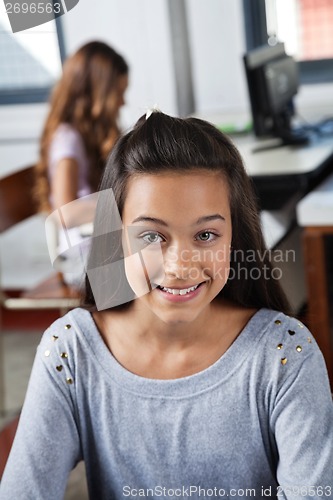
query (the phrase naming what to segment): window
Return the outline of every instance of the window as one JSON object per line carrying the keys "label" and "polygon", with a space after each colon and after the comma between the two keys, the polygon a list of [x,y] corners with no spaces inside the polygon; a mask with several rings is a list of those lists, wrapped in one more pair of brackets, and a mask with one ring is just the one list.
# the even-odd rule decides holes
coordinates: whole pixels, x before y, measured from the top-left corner
{"label": "window", "polygon": [[0,104],[12,104],[42,102],[47,100],[50,90],[60,74],[64,52],[63,40],[60,21],[58,18],[42,25],[13,34],[9,22],[3,3],[0,10]]}
{"label": "window", "polygon": [[268,43],[272,45],[278,41],[284,42],[287,53],[299,61],[301,83],[317,83],[333,81],[333,2],[329,0],[243,0],[247,47],[250,49]]}

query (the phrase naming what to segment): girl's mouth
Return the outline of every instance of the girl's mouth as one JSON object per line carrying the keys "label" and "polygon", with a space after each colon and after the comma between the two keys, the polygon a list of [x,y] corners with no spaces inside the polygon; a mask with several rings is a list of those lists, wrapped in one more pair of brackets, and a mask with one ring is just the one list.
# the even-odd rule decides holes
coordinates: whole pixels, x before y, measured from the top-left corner
{"label": "girl's mouth", "polygon": [[168,300],[172,302],[181,302],[189,300],[195,297],[200,293],[201,287],[205,282],[188,287],[180,288],[176,288],[166,287],[159,285],[157,286],[157,290]]}
{"label": "girl's mouth", "polygon": [[159,286],[157,287],[161,290],[168,293],[175,295],[185,295],[197,289],[200,284],[187,288],[179,289],[174,288],[170,288]]}

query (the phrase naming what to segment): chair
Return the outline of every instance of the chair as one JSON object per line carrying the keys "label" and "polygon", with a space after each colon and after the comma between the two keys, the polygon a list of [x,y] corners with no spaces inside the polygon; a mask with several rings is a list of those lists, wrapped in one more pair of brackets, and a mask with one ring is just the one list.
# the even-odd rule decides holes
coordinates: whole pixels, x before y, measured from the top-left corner
{"label": "chair", "polygon": [[[59,315],[79,305],[79,291],[73,287],[69,286],[63,282],[61,273],[54,271],[49,278],[40,283],[32,289],[23,291],[18,297],[9,297],[0,289],[0,305],[2,308],[20,310],[59,309]],[[32,190],[34,183],[34,167],[31,166],[0,179],[0,235],[17,224],[37,214],[37,207],[32,194]],[[5,414],[4,393],[4,374],[0,372],[0,414]],[[3,371],[3,344],[0,331],[0,371]]]}

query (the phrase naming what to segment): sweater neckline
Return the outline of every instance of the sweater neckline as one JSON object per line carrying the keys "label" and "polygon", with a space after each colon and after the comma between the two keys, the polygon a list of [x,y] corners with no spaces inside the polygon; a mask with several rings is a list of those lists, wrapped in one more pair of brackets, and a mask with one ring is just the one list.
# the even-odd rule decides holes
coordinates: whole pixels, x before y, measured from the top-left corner
{"label": "sweater neckline", "polygon": [[151,397],[176,398],[188,397],[197,394],[226,381],[236,373],[247,359],[251,359],[252,353],[256,349],[260,339],[272,321],[279,313],[262,308],[253,315],[228,349],[218,360],[208,367],[192,375],[175,379],[154,379],[142,377],[131,372],[121,365],[106,346],[90,312],[83,309],[76,309],[69,313],[76,324],[78,329],[89,344],[89,349],[111,382],[116,383],[123,389],[135,393]]}

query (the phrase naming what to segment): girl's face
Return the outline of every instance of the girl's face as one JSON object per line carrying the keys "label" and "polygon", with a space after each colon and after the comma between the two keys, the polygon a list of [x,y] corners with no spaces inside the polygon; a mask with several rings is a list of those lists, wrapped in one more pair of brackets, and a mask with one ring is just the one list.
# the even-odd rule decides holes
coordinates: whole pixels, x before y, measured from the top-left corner
{"label": "girl's face", "polygon": [[232,235],[231,218],[227,183],[220,174],[207,170],[194,170],[188,173],[142,174],[133,177],[128,181],[126,198],[123,211],[124,238],[125,260],[125,267],[127,278],[139,301],[164,322],[172,324],[192,321],[202,313],[209,310],[210,304],[224,286],[228,277],[230,265],[230,248]]}
{"label": "girl's face", "polygon": [[125,105],[125,94],[129,83],[129,79],[128,75],[121,75],[107,94],[104,99],[95,99],[93,107],[93,115],[96,119],[101,115],[110,117],[110,116],[114,119],[118,118],[121,107]]}
{"label": "girl's face", "polygon": [[128,75],[123,75],[118,78],[118,79],[116,87],[114,91],[115,107],[115,114],[118,115],[120,109],[124,104],[125,106],[125,95],[129,82],[129,80]]}

